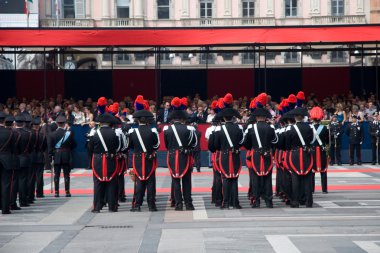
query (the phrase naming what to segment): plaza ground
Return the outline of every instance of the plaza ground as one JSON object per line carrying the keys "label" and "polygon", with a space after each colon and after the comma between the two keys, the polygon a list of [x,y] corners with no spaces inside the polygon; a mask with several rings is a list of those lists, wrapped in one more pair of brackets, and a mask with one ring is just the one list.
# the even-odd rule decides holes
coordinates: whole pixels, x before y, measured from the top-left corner
{"label": "plaza ground", "polygon": [[[145,202],[141,213],[130,213],[133,182],[126,176],[127,203],[121,203],[118,213],[110,213],[105,209],[99,214],[90,213],[92,202],[92,176],[91,171],[76,168],[72,174],[72,198],[54,198],[50,193],[50,173],[45,173],[45,198],[37,200],[33,206],[25,208],[10,215],[0,215],[0,252],[164,252],[325,252],[380,252],[380,166],[362,165],[364,166],[331,166],[329,172],[329,194],[322,194],[320,188],[320,177],[316,176],[317,190],[314,196],[314,209],[291,209],[277,198],[274,199],[274,208],[251,209],[247,200],[248,172],[244,167],[239,181],[241,209],[221,210],[211,205],[211,196],[212,170],[207,168],[202,168],[202,173],[193,173],[193,197],[196,211],[175,212],[169,205],[169,197],[171,180],[167,169],[159,168],[157,172],[157,200],[158,212],[149,212]],[[63,188],[63,178],[60,186]]]}

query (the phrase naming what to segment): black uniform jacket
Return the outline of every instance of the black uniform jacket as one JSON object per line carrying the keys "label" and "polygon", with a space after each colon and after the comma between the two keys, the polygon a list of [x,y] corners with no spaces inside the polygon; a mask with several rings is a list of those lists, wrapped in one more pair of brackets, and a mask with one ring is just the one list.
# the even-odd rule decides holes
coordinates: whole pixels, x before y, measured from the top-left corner
{"label": "black uniform jacket", "polygon": [[35,139],[30,129],[22,128],[16,128],[16,131],[20,134],[20,138],[18,144],[18,149],[19,153],[18,158],[19,158],[20,168],[28,168],[32,165],[31,154],[33,150],[33,147]]}
{"label": "black uniform jacket", "polygon": [[[248,126],[245,132],[245,136],[244,147],[248,150],[250,154],[247,158],[247,160],[250,160],[252,168],[256,174],[260,176],[264,176],[268,174],[273,169],[273,164],[272,145],[278,142],[278,138],[275,132],[275,128],[264,122],[260,122],[255,123]],[[258,139],[255,131],[255,127],[257,127]],[[258,140],[260,141],[260,146],[258,141]]]}
{"label": "black uniform jacket", "polygon": [[331,122],[329,125],[331,142],[330,145],[331,148],[335,148],[335,146],[336,146],[340,147],[341,143],[341,139],[343,132],[344,134],[344,129],[342,124],[338,122]]}
{"label": "black uniform jacket", "polygon": [[13,129],[9,128],[5,128],[4,126],[0,126],[0,162],[2,165],[4,169],[9,170],[13,169],[14,167],[13,161],[14,155],[17,155],[17,143],[19,138],[18,137],[19,135]]}
{"label": "black uniform jacket", "polygon": [[57,128],[57,130],[51,133],[49,137],[48,146],[49,157],[50,156],[54,156],[54,164],[56,165],[71,164],[72,161],[71,152],[76,146],[76,144],[74,138],[74,134],[71,130],[67,139],[63,142],[62,141],[61,147],[57,149],[55,146],[64,137],[67,131],[68,130],[66,130],[62,128]]}
{"label": "black uniform jacket", "polygon": [[346,133],[349,137],[349,144],[361,144],[364,138],[363,130],[361,124],[359,123],[351,123],[347,126],[346,131]]}
{"label": "black uniform jacket", "polygon": [[369,123],[369,135],[370,133],[372,143],[376,143],[379,142],[380,132],[380,122],[378,121],[373,121]]}
{"label": "black uniform jacket", "polygon": [[[301,122],[297,122],[296,124],[288,127],[285,136],[285,141],[288,152],[287,162],[289,168],[299,175],[305,175],[309,173],[312,168],[313,163],[313,159],[310,147],[312,142],[314,141],[314,133],[311,125],[307,123]],[[300,134],[304,141],[304,145],[301,140],[295,128],[298,128]]]}
{"label": "black uniform jacket", "polygon": [[[157,161],[156,150],[160,147],[160,142],[158,132],[156,128],[152,128],[147,125],[141,125],[137,128],[131,128],[129,131],[129,146],[133,151],[133,157],[132,164],[135,175],[141,180],[148,180],[154,172],[157,167]],[[139,133],[141,138],[141,143],[139,137],[137,133]],[[144,149],[142,145],[146,148]]]}
{"label": "black uniform jacket", "polygon": [[[326,146],[329,142],[329,131],[326,126],[319,124],[314,124],[313,126],[315,130],[315,133],[316,137],[312,145],[313,145],[312,151],[314,164],[313,162],[313,170],[316,172],[324,172],[327,170],[328,166],[328,160]],[[320,141],[321,143],[318,142]]]}
{"label": "black uniform jacket", "polygon": [[[119,137],[116,134],[115,130],[110,127],[102,127],[96,130],[95,134],[91,137],[88,146],[88,150],[92,157],[92,167],[94,175],[99,181],[104,182],[108,182],[112,180],[118,173],[118,169],[116,157],[120,143]],[[100,132],[105,144],[107,151],[103,145],[98,132]]]}
{"label": "black uniform jacket", "polygon": [[[177,178],[182,178],[186,173],[190,166],[191,162],[191,151],[197,144],[197,138],[194,127],[185,125],[178,122],[176,122],[169,126],[165,126],[163,130],[164,132],[164,138],[166,149],[168,150],[167,157],[167,164],[172,177]],[[174,131],[173,127],[175,128],[181,143],[178,142]]]}
{"label": "black uniform jacket", "polygon": [[[219,151],[218,154],[219,160],[218,160],[220,172],[227,178],[238,178],[242,165],[240,157],[240,147],[242,146],[244,139],[243,126],[230,122],[226,122],[226,123],[216,127],[215,133],[211,136],[210,140],[214,138],[213,142],[215,146],[214,148]],[[227,131],[231,141],[231,145],[228,139],[225,131]]]}
{"label": "black uniform jacket", "polygon": [[43,164],[45,160],[44,157],[44,152],[46,151],[47,147],[47,137],[43,130],[41,128],[37,130],[32,130],[32,133],[34,136],[33,151],[31,155],[32,164]]}

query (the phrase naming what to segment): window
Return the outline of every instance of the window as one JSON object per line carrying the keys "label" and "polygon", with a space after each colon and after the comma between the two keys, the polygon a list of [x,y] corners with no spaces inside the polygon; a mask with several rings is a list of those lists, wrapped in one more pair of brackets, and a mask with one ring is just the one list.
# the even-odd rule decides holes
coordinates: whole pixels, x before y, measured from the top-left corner
{"label": "window", "polygon": [[344,15],[344,0],[331,0],[331,14],[334,16],[339,16]]}
{"label": "window", "polygon": [[344,51],[332,51],[331,54],[331,62],[334,63],[345,62],[346,60],[346,52]]}
{"label": "window", "polygon": [[75,7],[74,0],[63,0],[63,18],[66,18],[71,19],[75,18]]}
{"label": "window", "polygon": [[284,54],[285,59],[285,63],[296,63],[300,62],[300,58],[298,52],[290,51],[292,52],[285,52],[285,56]]}
{"label": "window", "polygon": [[157,15],[158,19],[169,19],[170,0],[157,0]]}
{"label": "window", "polygon": [[130,0],[117,0],[117,18],[129,18],[129,10]]}
{"label": "window", "polygon": [[320,51],[314,51],[309,53],[310,57],[314,60],[321,60],[322,56],[323,53]]}
{"label": "window", "polygon": [[145,53],[135,53],[135,61],[145,61],[147,56]]}
{"label": "window", "polygon": [[258,56],[256,52],[256,58],[253,52],[245,52],[241,54],[242,64],[253,64],[255,59],[255,62],[259,61],[258,60]]}
{"label": "window", "polygon": [[131,58],[129,54],[125,53],[119,53],[118,55],[117,53],[116,63],[119,64],[131,64]]}
{"label": "window", "polygon": [[297,15],[297,0],[285,0],[285,17],[296,17]]}
{"label": "window", "polygon": [[213,1],[211,0],[201,0],[200,3],[200,18],[212,18]]}
{"label": "window", "polygon": [[245,17],[254,17],[255,15],[255,1],[253,0],[243,0],[242,5],[243,9],[241,10],[243,11],[242,16]]}
{"label": "window", "polygon": [[[160,63],[163,64],[169,64],[171,63],[171,59],[174,58],[175,55],[170,53],[162,53],[158,54],[160,55]],[[170,51],[166,48],[162,48],[162,51]]]}
{"label": "window", "polygon": [[103,53],[102,55],[103,61],[111,61],[112,57],[112,54],[108,52],[110,52],[113,50],[110,48],[105,48],[107,49],[103,49]]}
{"label": "window", "polygon": [[201,53],[200,56],[200,61],[199,59],[200,64],[214,64],[215,62],[215,55],[212,53]]}

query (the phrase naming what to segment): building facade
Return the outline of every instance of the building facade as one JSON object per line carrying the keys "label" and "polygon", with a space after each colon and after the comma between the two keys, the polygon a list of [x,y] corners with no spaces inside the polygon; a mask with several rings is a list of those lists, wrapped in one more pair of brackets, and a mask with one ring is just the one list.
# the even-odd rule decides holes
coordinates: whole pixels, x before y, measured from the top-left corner
{"label": "building facade", "polygon": [[[26,22],[26,14],[14,13],[15,5],[1,8],[11,1],[0,0],[0,23],[0,27],[32,27],[39,26],[43,28],[87,28],[110,27],[120,28],[143,27],[151,28],[158,27],[231,27],[283,26],[326,25],[349,25],[373,23],[380,22],[380,0],[244,0],[38,0],[33,0],[30,10],[29,23]],[[100,54],[86,54],[84,48],[72,49],[79,54],[62,55],[53,59],[50,54],[46,62],[52,62],[51,67],[64,69],[67,62],[74,63],[75,68],[84,69],[139,68],[154,68],[159,60],[161,68],[230,68],[274,66],[284,67],[301,66],[335,66],[357,64],[373,65],[374,59],[370,55],[361,60],[360,52],[345,45],[340,45],[341,51],[296,52],[302,47],[281,48],[283,52],[254,53],[250,47],[240,48],[241,52],[235,53],[212,52],[208,53],[191,53],[191,48],[188,53],[176,53],[174,48],[160,48],[169,53],[160,53],[159,57],[150,52],[146,53],[132,53],[137,49],[125,48],[99,48]],[[39,62],[38,55],[31,54],[26,57],[14,56],[5,56],[9,59],[14,59],[16,67],[33,69],[38,68],[30,62]],[[11,0],[17,4],[17,11],[20,12],[24,0]],[[208,48],[208,50],[223,50],[223,48]],[[28,59],[28,64],[24,64],[25,59]],[[111,49],[113,53],[109,54]]]}
{"label": "building facade", "polygon": [[[273,26],[296,25],[326,25],[349,24],[362,24],[369,23],[371,19],[370,0],[60,0],[39,0],[40,22],[41,27],[120,27],[193,27],[206,26],[210,27],[221,26]],[[59,11],[57,19],[56,3],[59,3]]]}

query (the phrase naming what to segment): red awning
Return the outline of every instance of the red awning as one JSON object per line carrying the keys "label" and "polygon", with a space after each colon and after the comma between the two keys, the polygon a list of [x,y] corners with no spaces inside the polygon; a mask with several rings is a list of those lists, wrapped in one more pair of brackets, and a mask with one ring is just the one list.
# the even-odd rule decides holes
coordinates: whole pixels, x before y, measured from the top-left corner
{"label": "red awning", "polygon": [[291,44],[314,43],[350,43],[373,42],[380,41],[380,26],[376,26],[306,27],[276,27],[252,28],[182,29],[4,29],[0,30],[0,46],[48,47],[65,46],[196,46],[229,45],[256,44]]}

